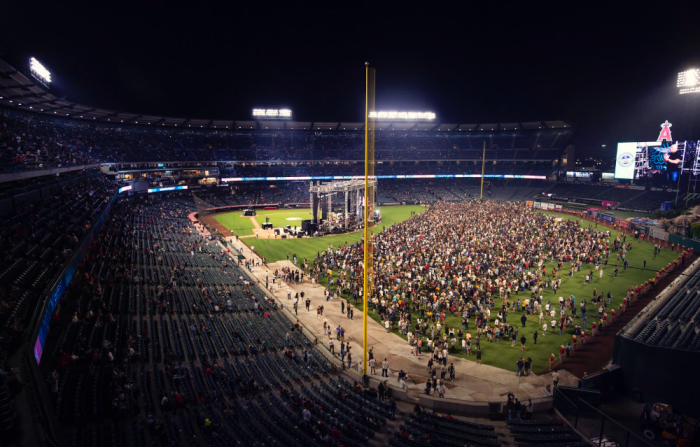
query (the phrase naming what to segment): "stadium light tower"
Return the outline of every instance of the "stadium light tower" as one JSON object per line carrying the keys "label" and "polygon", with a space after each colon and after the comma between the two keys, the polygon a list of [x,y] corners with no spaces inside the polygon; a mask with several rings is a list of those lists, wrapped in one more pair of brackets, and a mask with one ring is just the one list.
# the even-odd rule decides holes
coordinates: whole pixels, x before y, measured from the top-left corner
{"label": "stadium light tower", "polygon": [[691,69],[678,73],[677,86],[681,95],[685,94],[700,93],[700,69]]}
{"label": "stadium light tower", "polygon": [[33,57],[31,57],[29,61],[29,66],[31,75],[38,81],[43,85],[48,88],[52,81],[51,74],[38,60]]}

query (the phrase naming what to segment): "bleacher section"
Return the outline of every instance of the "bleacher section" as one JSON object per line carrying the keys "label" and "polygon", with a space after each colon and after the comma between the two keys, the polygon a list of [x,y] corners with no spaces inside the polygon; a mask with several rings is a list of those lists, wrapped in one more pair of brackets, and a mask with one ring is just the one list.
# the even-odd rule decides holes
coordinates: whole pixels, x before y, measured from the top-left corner
{"label": "bleacher section", "polygon": [[[267,168],[261,164],[273,162],[316,162],[338,170],[337,163],[364,160],[364,130],[326,129],[267,129],[257,125],[253,129],[187,128],[149,126],[148,122],[123,124],[108,119],[101,123],[82,120],[61,119],[40,114],[24,113],[5,109],[0,116],[0,170],[11,171],[76,165],[99,162],[163,162],[182,161],[197,162],[218,161],[256,164],[235,167],[240,176],[254,170],[256,175],[273,176],[278,167]],[[486,142],[487,173],[498,171],[511,174],[528,174],[534,171],[552,171],[552,160],[557,159],[572,134],[572,127],[545,128],[508,132],[497,130],[488,132],[458,132],[442,131],[436,123],[434,129],[402,131],[384,129],[377,132],[375,155],[378,162],[400,163],[403,172],[417,161],[431,160],[435,166],[446,161],[482,160],[482,142]],[[459,172],[471,171],[480,172],[480,163],[459,166]],[[281,167],[293,176],[294,165]],[[378,163],[379,171],[390,164]],[[356,164],[350,171],[363,168]],[[456,165],[447,164],[453,171]]]}
{"label": "bleacher section", "polygon": [[[69,185],[51,187],[43,196],[38,190],[24,195],[27,200],[16,198],[14,211],[2,216],[0,226],[0,250],[3,254],[0,263],[0,370],[9,371],[7,360],[20,345],[26,327],[39,305],[39,298],[50,281],[54,279],[63,264],[72,254],[116,191],[116,186],[102,176],[84,175],[79,178],[74,178]],[[14,407],[8,386],[3,378],[0,388],[0,437],[14,427]]]}
{"label": "bleacher section", "polygon": [[389,443],[393,447],[430,445],[434,444],[454,446],[473,446],[496,447],[501,445],[497,438],[492,425],[474,423],[462,420],[445,418],[433,413],[421,412],[420,414],[412,413],[404,420],[404,424],[400,426],[400,430],[395,432]]}
{"label": "bleacher section", "polygon": [[574,433],[571,428],[557,421],[551,420],[512,420],[508,422],[508,428],[516,443],[520,447],[529,447],[540,446],[557,447],[561,446],[574,447],[588,445],[578,434]]}
{"label": "bleacher section", "polygon": [[678,193],[670,191],[656,191],[641,189],[636,189],[606,185],[583,184],[577,183],[558,183],[546,192],[552,195],[552,199],[557,200],[582,201],[603,201],[620,202],[615,208],[626,211],[644,212],[648,213],[659,209],[662,202],[667,201],[675,202],[677,195],[679,203],[684,200],[685,192]]}
{"label": "bleacher section", "polygon": [[[52,326],[41,367],[48,373],[57,368],[55,412],[75,445],[200,445],[199,438],[208,443],[243,444],[320,445],[333,428],[340,429],[343,445],[363,445],[393,414],[391,405],[337,377],[330,377],[332,366],[257,287],[249,285],[241,268],[223,255],[221,246],[198,235],[185,216],[195,204],[184,195],[165,201],[151,197],[120,204],[88,254],[84,272],[71,284],[58,322]],[[311,412],[309,421],[303,420],[303,409]],[[124,422],[106,425],[101,423],[104,419]],[[173,413],[174,406],[185,410]]]}
{"label": "bleacher section", "polygon": [[624,336],[646,345],[667,348],[700,352],[700,300],[700,276],[697,275],[700,270],[699,268],[687,273],[684,281],[674,293],[652,309],[647,310],[642,318],[626,330]]}

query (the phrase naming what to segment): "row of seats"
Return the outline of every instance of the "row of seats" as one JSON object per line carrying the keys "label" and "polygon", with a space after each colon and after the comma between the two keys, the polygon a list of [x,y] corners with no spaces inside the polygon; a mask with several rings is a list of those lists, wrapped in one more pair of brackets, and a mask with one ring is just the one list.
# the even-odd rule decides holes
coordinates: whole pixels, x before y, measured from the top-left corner
{"label": "row of seats", "polygon": [[700,331],[698,325],[700,321],[700,276],[696,276],[699,269],[695,269],[693,273],[682,277],[683,282],[673,294],[666,297],[653,311],[646,314],[629,329],[625,336],[647,345],[668,348],[700,351]]}
{"label": "row of seats", "polygon": [[[362,130],[323,132],[319,129],[288,131],[281,130],[203,129],[174,129],[134,127],[124,127],[51,118],[7,111],[0,115],[0,146],[1,150],[0,169],[41,169],[59,165],[84,164],[100,161],[106,162],[187,160],[192,161],[223,160],[253,161],[262,160],[361,160],[364,155],[364,134]],[[531,159],[535,157],[551,160],[556,158],[560,148],[564,147],[572,133],[570,129],[505,132],[497,131],[490,134],[463,132],[428,132],[394,131],[389,129],[378,132],[376,140],[376,157],[380,160],[480,158],[485,144],[490,159],[509,158]]]}
{"label": "row of seats", "polygon": [[[581,199],[592,199],[604,201],[610,201],[619,203],[616,208],[622,210],[642,212],[651,212],[659,209],[660,203],[666,201],[676,201],[676,192],[671,192],[618,188],[608,185],[559,183],[547,190],[547,194],[552,194],[553,198],[570,200]],[[678,196],[678,200],[682,200],[685,194],[683,193]]]}
{"label": "row of seats", "polygon": [[[71,285],[58,328],[51,328],[46,346],[53,346],[59,360],[73,354],[66,364],[41,363],[43,368],[57,367],[59,380],[56,409],[59,419],[71,424],[80,420],[97,422],[119,418],[129,423],[157,413],[163,424],[154,423],[145,438],[154,445],[201,445],[201,439],[210,444],[272,440],[281,445],[293,445],[293,439],[304,445],[319,445],[332,428],[339,428],[347,445],[361,445],[394,414],[385,403],[357,393],[347,382],[323,380],[333,371],[329,363],[298,330],[291,330],[291,322],[256,288],[247,286],[244,274],[231,259],[222,257],[219,245],[201,238],[185,218],[186,210],[161,196],[126,200],[114,207],[113,216],[88,254],[85,272]],[[314,422],[324,422],[301,433],[290,414],[301,420],[301,410],[290,407],[289,398],[302,396],[323,403],[323,411],[314,407]],[[89,429],[78,431],[81,446],[96,438]],[[268,393],[283,389],[291,389],[284,396]],[[170,406],[161,404],[162,397],[169,397]],[[119,435],[131,439],[128,429]],[[183,404],[176,404],[175,396],[182,399]],[[174,415],[171,406],[181,408]],[[182,410],[194,416],[184,418]]]}
{"label": "row of seats", "polygon": [[494,426],[486,424],[480,424],[441,416],[433,413],[422,412],[420,413],[411,413],[401,426],[399,431],[396,431],[390,441],[390,445],[398,447],[405,446],[413,446],[438,443],[442,445],[461,446],[480,446],[493,447],[500,446]]}
{"label": "row of seats", "polygon": [[519,447],[528,447],[538,445],[544,445],[549,447],[560,446],[564,446],[575,447],[587,445],[580,436],[573,431],[570,427],[554,420],[512,420],[508,422],[508,429]]}

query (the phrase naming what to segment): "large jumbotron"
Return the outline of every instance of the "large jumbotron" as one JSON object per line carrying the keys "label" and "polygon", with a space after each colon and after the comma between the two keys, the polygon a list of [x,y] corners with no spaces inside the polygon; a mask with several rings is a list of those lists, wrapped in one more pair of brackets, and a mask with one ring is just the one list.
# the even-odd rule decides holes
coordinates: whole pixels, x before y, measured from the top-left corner
{"label": "large jumbotron", "polygon": [[[290,108],[255,108],[250,119],[232,120],[177,118],[123,112],[76,104],[51,93],[52,73],[33,57],[27,74],[0,60],[0,140],[3,150],[0,178],[2,338],[0,397],[0,446],[8,439],[16,445],[435,445],[584,445],[592,439],[603,444],[601,403],[623,389],[623,406],[631,406],[629,395],[650,405],[633,407],[648,416],[647,435],[673,434],[684,443],[695,435],[697,412],[688,375],[666,369],[671,362],[691,370],[700,352],[697,239],[690,237],[700,196],[689,191],[700,159],[695,141],[672,142],[668,120],[657,142],[619,144],[615,172],[576,170],[571,123],[560,121],[460,124],[438,123],[434,111],[375,110],[373,70],[365,66],[365,116],[354,122],[298,121]],[[678,219],[655,219],[652,210],[685,202],[690,210]],[[605,441],[626,436],[645,446],[632,428],[607,428]],[[673,379],[663,387],[655,386],[660,373]]]}

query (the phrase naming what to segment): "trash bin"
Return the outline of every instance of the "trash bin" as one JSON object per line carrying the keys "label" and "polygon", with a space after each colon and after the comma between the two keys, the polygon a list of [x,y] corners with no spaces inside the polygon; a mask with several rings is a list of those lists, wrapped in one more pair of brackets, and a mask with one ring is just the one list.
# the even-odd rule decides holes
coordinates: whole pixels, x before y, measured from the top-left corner
{"label": "trash bin", "polygon": [[369,387],[370,385],[370,379],[368,375],[363,375],[362,378],[362,383],[364,387]]}

